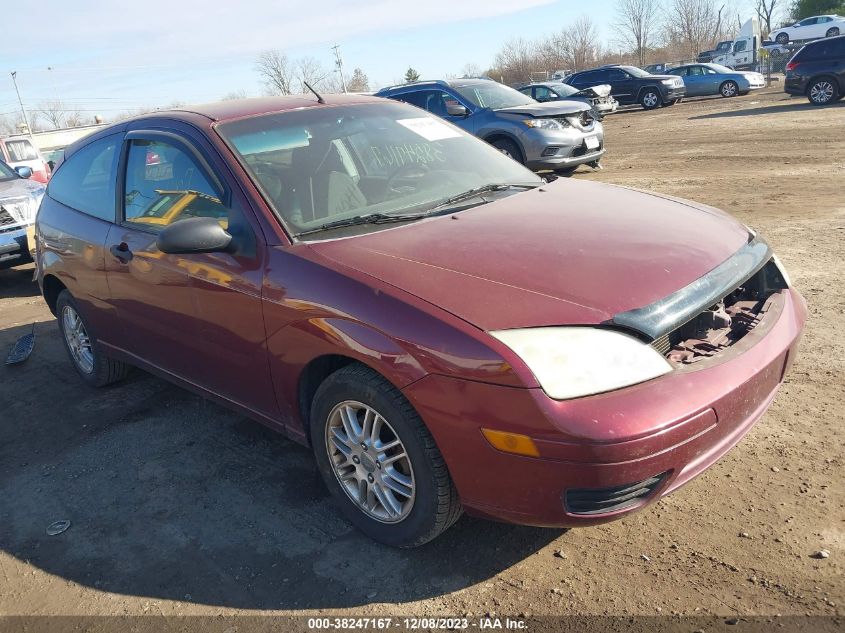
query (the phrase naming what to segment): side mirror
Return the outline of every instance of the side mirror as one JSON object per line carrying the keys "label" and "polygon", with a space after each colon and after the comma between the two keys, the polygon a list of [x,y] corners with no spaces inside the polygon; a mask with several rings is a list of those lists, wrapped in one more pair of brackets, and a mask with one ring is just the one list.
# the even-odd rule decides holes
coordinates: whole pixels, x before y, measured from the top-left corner
{"label": "side mirror", "polygon": [[168,226],[159,234],[156,244],[161,252],[171,254],[181,254],[223,252],[229,250],[232,240],[231,234],[224,230],[216,219],[207,217],[196,217],[178,221]]}
{"label": "side mirror", "polygon": [[34,171],[30,167],[26,166],[18,166],[14,168],[18,175],[22,178],[28,179],[32,177]]}
{"label": "side mirror", "polygon": [[468,116],[469,112],[467,108],[463,105],[458,103],[447,103],[446,106],[447,113],[449,116],[464,117]]}

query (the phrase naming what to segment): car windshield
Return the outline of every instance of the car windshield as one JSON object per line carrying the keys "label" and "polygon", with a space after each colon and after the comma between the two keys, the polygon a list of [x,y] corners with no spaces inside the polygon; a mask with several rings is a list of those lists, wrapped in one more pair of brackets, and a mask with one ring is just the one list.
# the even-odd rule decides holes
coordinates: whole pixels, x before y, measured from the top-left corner
{"label": "car windshield", "polygon": [[706,64],[705,66],[719,73],[733,73],[734,71],[728,67],[718,64],[714,64]]}
{"label": "car windshield", "polygon": [[6,164],[0,161],[0,181],[12,180],[18,177],[16,172],[10,167]]}
{"label": "car windshield", "polygon": [[455,90],[463,97],[475,105],[482,108],[499,109],[524,106],[525,105],[536,105],[536,101],[514,89],[493,81],[485,81],[468,84],[454,86]]}
{"label": "car windshield", "polygon": [[341,106],[308,108],[270,114],[220,124],[215,128],[236,154],[284,225],[294,235],[314,231],[327,224],[363,216],[382,217],[423,213],[464,192],[490,185],[516,185],[539,186],[542,179],[485,143],[434,116],[402,103],[386,102]]}
{"label": "car windshield", "polygon": [[640,78],[649,76],[651,74],[639,68],[631,66],[621,66],[619,68],[627,72],[635,77]]}

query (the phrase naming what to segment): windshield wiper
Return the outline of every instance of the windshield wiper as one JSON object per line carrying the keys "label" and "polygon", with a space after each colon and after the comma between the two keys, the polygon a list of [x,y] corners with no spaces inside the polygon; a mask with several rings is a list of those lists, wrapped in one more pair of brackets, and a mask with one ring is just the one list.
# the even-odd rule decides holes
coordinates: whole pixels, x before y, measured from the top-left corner
{"label": "windshield wiper", "polygon": [[536,184],[490,184],[480,187],[474,188],[450,197],[440,202],[436,205],[428,210],[428,214],[451,207],[458,203],[478,196],[485,193],[498,191],[502,191],[513,188],[533,189],[541,185]]}
{"label": "windshield wiper", "polygon": [[401,214],[368,213],[325,223],[316,228],[305,230],[294,235],[298,237],[328,230],[350,226],[369,224],[381,224],[414,220],[424,217],[426,214]]}

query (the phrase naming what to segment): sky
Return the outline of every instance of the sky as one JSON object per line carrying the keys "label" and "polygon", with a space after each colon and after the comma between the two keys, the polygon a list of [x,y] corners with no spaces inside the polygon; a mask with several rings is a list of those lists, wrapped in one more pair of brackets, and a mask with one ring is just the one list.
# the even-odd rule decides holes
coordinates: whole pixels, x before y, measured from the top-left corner
{"label": "sky", "polygon": [[5,12],[0,31],[0,116],[14,117],[19,109],[10,72],[15,71],[22,100],[29,111],[46,101],[59,100],[80,111],[86,120],[100,114],[108,121],[120,112],[135,108],[166,106],[174,102],[197,103],[217,100],[229,93],[242,91],[253,97],[265,92],[254,65],[261,50],[279,49],[290,57],[311,56],[330,69],[334,61],[331,45],[339,44],[347,79],[355,66],[363,69],[373,85],[383,86],[400,81],[409,65],[429,79],[459,74],[468,62],[486,69],[505,40],[517,37],[533,39],[558,31],[586,13],[592,18],[605,42],[611,42],[614,0],[323,0],[317,3],[288,0],[244,0],[240,2],[205,0],[144,0],[140,3],[109,0],[40,0],[19,11]]}

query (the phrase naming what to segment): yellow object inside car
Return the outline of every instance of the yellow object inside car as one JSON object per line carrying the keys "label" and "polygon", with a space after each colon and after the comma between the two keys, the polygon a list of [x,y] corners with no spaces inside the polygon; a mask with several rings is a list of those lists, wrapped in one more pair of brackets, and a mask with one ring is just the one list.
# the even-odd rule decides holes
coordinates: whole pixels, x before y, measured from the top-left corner
{"label": "yellow object inside car", "polygon": [[216,219],[224,229],[228,229],[228,212],[218,198],[193,190],[154,190],[158,197],[140,215],[127,219],[129,222],[164,228],[176,221],[193,217],[211,217]]}

